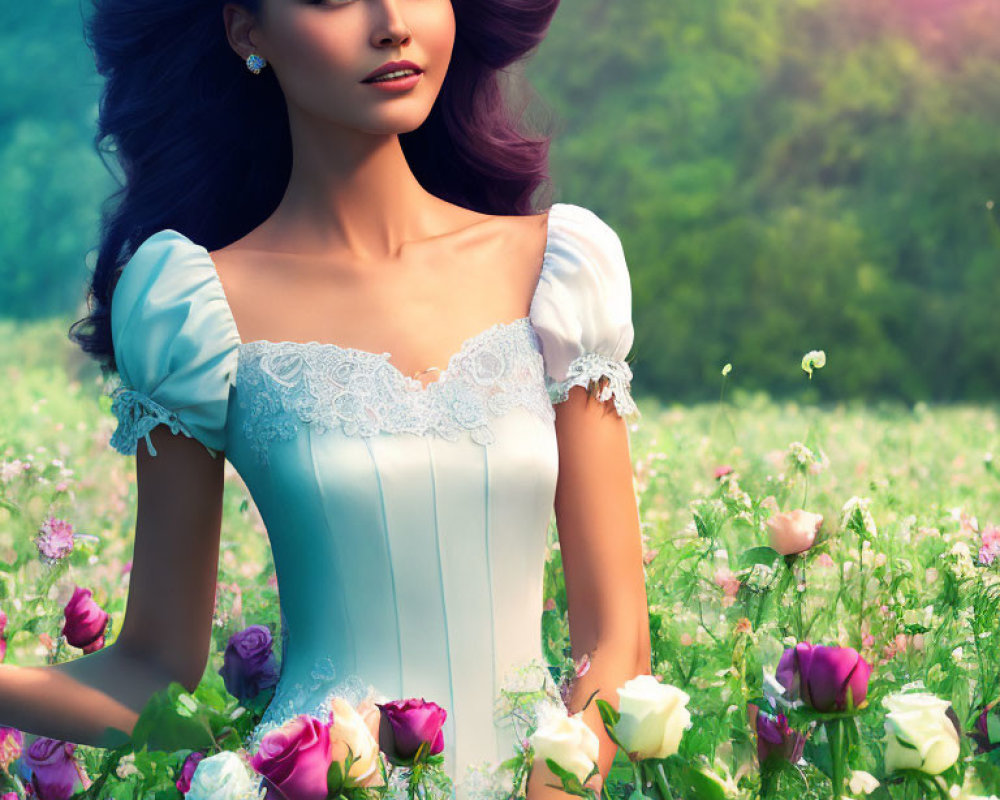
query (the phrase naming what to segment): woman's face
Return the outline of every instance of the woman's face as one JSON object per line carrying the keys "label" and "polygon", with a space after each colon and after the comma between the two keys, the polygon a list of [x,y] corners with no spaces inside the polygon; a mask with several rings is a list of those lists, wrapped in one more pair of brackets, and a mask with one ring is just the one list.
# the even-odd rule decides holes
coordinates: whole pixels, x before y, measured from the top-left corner
{"label": "woman's face", "polygon": [[[419,127],[428,116],[443,84],[454,46],[455,22],[451,0],[260,0],[260,13],[255,18],[239,6],[228,4],[225,14],[231,44],[244,59],[253,51],[269,61],[265,69],[273,69],[291,112],[375,134],[404,133]],[[388,61],[411,60],[423,71],[413,88],[388,92],[362,80]]]}

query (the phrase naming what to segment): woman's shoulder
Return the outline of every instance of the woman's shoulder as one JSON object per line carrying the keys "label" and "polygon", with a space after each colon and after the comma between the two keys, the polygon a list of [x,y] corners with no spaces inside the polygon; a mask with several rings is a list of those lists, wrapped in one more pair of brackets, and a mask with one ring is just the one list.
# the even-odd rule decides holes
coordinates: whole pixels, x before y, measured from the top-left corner
{"label": "woman's shoulder", "polygon": [[531,305],[531,322],[539,337],[552,399],[557,402],[567,399],[569,389],[575,385],[590,386],[602,377],[612,381],[602,394],[602,400],[614,396],[619,414],[626,415],[637,411],[628,391],[632,375],[626,359],[634,340],[631,281],[622,243],[615,229],[592,209],[575,204],[557,203],[551,208],[548,245],[543,270]]}
{"label": "woman's shoulder", "polygon": [[122,453],[134,453],[137,439],[146,435],[153,425],[166,420],[176,434],[179,430],[203,442],[210,451],[224,450],[223,430],[230,386],[235,382],[240,340],[208,252],[179,231],[164,228],[144,239],[124,265],[112,295],[110,325],[115,361],[120,380],[112,410],[121,422],[111,444]]}

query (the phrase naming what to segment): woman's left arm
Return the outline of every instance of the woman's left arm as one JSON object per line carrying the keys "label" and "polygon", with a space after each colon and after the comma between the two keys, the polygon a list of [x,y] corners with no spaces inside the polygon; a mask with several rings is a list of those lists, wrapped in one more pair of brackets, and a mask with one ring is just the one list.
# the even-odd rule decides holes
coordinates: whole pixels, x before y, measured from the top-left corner
{"label": "woman's left arm", "polygon": [[[610,769],[618,748],[606,734],[595,699],[602,698],[618,709],[617,689],[633,676],[651,673],[648,606],[638,510],[635,497],[627,424],[609,401],[602,403],[580,386],[570,389],[567,399],[555,406],[559,459],[559,472],[555,500],[556,521],[565,580],[572,656],[576,662],[586,654],[590,657],[590,670],[575,680],[566,706],[571,714],[579,712],[593,691],[599,692],[582,716],[600,740],[598,767],[602,780]],[[527,800],[566,800],[567,793],[545,785],[561,783],[543,762],[535,762],[528,780]]]}

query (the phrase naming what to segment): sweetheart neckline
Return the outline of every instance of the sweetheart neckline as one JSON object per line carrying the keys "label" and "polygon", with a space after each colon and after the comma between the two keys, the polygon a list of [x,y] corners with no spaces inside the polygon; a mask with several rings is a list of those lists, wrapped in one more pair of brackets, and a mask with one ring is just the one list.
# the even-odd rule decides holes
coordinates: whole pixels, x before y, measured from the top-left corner
{"label": "sweetheart neckline", "polygon": [[[211,265],[213,277],[236,336],[239,351],[252,346],[259,347],[320,347],[338,352],[355,354],[372,357],[380,360],[402,379],[407,387],[413,388],[414,382],[422,393],[430,392],[432,387],[449,377],[459,358],[463,356],[471,345],[495,330],[516,327],[530,321],[539,288],[544,278],[550,259],[553,236],[553,214],[562,203],[554,203],[549,207],[546,222],[546,235],[542,263],[531,296],[528,315],[509,321],[498,322],[466,338],[448,358],[445,367],[440,370],[436,379],[426,384],[414,377],[407,375],[392,362],[393,355],[390,351],[378,352],[329,342],[257,339],[245,342],[239,334],[234,315],[215,263],[207,247],[193,242]],[[437,368],[432,366],[413,374],[419,375]]]}
{"label": "sweetheart neckline", "polygon": [[392,354],[387,351],[378,353],[364,349],[324,342],[274,341],[263,339],[241,342],[237,346],[240,351],[291,347],[295,348],[329,350],[340,353],[358,355],[376,360],[383,364],[402,380],[406,388],[424,393],[433,391],[433,387],[450,379],[458,365],[458,361],[479,341],[502,331],[515,330],[522,326],[530,328],[531,320],[530,314],[511,321],[497,322],[465,339],[457,350],[449,358],[444,368],[440,370],[437,379],[426,384],[414,377],[405,375],[391,360]]}

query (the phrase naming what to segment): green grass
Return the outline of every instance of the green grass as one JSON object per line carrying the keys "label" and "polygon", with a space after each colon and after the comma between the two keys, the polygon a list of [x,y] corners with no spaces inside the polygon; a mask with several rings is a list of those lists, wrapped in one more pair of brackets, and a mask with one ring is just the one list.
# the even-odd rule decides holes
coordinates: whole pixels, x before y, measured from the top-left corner
{"label": "green grass", "polygon": [[[997,406],[812,405],[809,378],[802,372],[803,400],[776,402],[763,395],[740,393],[738,363],[719,403],[677,407],[649,397],[637,397],[643,415],[631,431],[636,491],[642,518],[655,673],[690,694],[691,728],[684,733],[679,753],[666,761],[673,785],[683,787],[694,766],[736,776],[738,797],[754,797],[760,782],[746,704],[762,700],[764,672],[773,673],[781,653],[808,629],[810,642],[856,647],[874,667],[868,706],[857,718],[858,741],[851,751],[851,764],[882,779],[881,797],[907,798],[924,789],[916,775],[901,783],[883,771],[883,696],[915,681],[951,702],[964,732],[970,732],[983,704],[1000,697],[997,612],[1000,607],[1000,558],[991,567],[976,563],[980,537],[988,525],[1000,525],[1000,474],[992,456],[999,451]],[[8,663],[41,664],[76,657],[80,653],[59,640],[63,604],[76,584],[94,589],[96,601],[113,616],[111,642],[121,624],[128,585],[121,573],[131,554],[136,505],[134,461],[112,451],[107,442],[115,424],[98,370],[65,339],[67,321],[26,325],[0,324],[7,346],[0,354],[0,448],[7,478],[0,486],[0,605],[7,613]],[[222,686],[216,674],[228,636],[250,624],[265,623],[278,633],[277,598],[268,541],[240,476],[227,464],[215,647],[204,682]],[[768,510],[803,508],[824,516],[819,542],[806,556],[761,567]],[[822,733],[816,728],[806,745],[806,766],[779,776],[776,797],[828,797],[829,765]],[[78,532],[92,534],[47,578],[30,539],[48,516],[68,519]],[[1000,753],[976,754],[971,739],[962,737],[962,759],[944,775],[947,783],[996,792],[1000,787]],[[558,550],[550,548],[546,586],[555,608],[544,613],[542,629],[547,651],[554,660],[567,654],[568,638]],[[874,523],[860,575],[857,564],[862,531],[841,519],[844,505],[852,497],[867,498]],[[722,568],[740,580],[739,591],[728,600],[715,579]],[[792,456],[797,441],[818,459],[814,474]],[[782,582],[793,568],[807,589],[800,593]],[[614,775],[627,782],[632,774],[620,752]],[[31,470],[11,478],[13,461],[32,462]],[[817,369],[812,381],[837,380],[835,370]],[[725,464],[735,471],[721,482],[712,471]],[[57,648],[51,651],[39,640],[46,633]]]}

